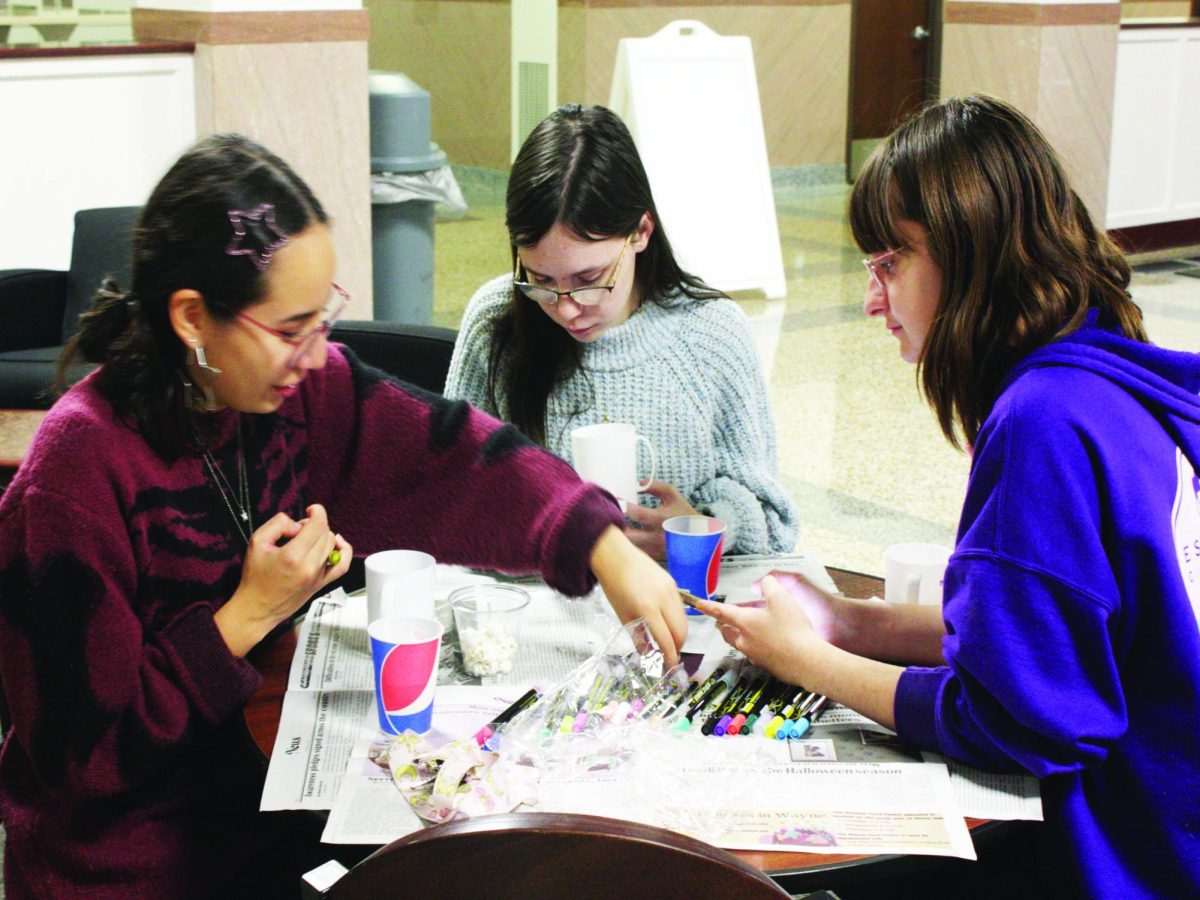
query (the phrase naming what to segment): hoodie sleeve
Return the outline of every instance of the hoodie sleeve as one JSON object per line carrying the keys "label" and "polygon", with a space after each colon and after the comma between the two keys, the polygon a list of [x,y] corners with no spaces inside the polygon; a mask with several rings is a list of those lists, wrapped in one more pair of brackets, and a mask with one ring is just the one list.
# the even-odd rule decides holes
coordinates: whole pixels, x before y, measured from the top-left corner
{"label": "hoodie sleeve", "polygon": [[1105,474],[1113,463],[1102,443],[1092,440],[1089,423],[1026,386],[1001,400],[978,440],[956,550],[947,569],[944,588],[945,668],[908,668],[898,684],[895,706],[898,733],[907,740],[985,769],[1026,770],[1041,776],[1077,770],[1103,759],[1129,725],[1120,667],[1121,599],[1110,556],[1114,535],[1107,522],[1113,501]]}

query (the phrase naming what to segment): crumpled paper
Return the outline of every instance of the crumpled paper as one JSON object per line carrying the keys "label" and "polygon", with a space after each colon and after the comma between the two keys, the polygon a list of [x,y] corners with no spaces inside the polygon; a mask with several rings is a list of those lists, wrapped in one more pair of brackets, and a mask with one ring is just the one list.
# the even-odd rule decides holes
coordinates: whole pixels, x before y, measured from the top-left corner
{"label": "crumpled paper", "polygon": [[424,738],[412,731],[407,731],[390,744],[380,762],[386,762],[395,784],[420,818],[434,824],[486,814],[508,812],[525,803],[534,803],[537,798],[538,771],[534,768],[501,760],[498,754],[484,749],[472,738],[453,741],[436,749]]}

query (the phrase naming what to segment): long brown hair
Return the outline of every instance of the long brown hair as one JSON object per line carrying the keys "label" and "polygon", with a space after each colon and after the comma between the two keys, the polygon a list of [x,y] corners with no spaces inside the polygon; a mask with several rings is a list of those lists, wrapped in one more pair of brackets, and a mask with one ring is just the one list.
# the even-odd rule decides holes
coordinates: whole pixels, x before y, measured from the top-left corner
{"label": "long brown hair", "polygon": [[[618,115],[601,106],[585,107],[573,104],[561,107],[537,125],[523,144],[513,164],[507,188],[506,218],[515,266],[517,247],[535,245],[558,221],[582,239],[602,240],[635,232],[647,212],[656,225],[644,250],[636,255],[635,276],[645,303],[663,303],[677,293],[699,300],[726,296],[679,266],[658,215],[647,176],[631,134]],[[505,310],[497,317],[490,355],[488,388],[494,409],[501,409],[500,398],[507,400],[507,418],[536,442],[546,444],[546,408],[551,393],[581,367],[581,347],[533,302],[513,290]]]}
{"label": "long brown hair", "polygon": [[898,248],[904,243],[897,226],[899,220],[915,221],[927,229],[926,247],[943,274],[942,293],[918,363],[917,377],[945,435],[952,444],[973,443],[1010,367],[1033,350],[1079,328],[1090,310],[1099,310],[1104,321],[1116,325],[1129,339],[1147,341],[1140,310],[1129,296],[1130,267],[1117,247],[1092,221],[1082,201],[1068,183],[1056,154],[1036,126],[1013,106],[992,98],[979,95],[949,99],[922,110],[903,124],[868,158],[850,197],[850,223],[857,245],[868,254]]}

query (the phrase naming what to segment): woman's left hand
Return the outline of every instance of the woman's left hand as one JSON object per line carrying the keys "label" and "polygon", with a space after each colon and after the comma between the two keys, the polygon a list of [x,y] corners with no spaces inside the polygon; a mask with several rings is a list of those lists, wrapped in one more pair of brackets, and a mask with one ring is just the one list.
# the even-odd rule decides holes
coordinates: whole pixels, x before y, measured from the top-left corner
{"label": "woman's left hand", "polygon": [[623,624],[642,617],[670,666],[679,660],[679,649],[686,639],[687,629],[685,612],[675,582],[667,572],[632,544],[616,526],[610,526],[601,535],[592,549],[589,562],[609,602]]}
{"label": "woman's left hand", "polygon": [[626,527],[626,533],[633,544],[655,559],[665,560],[665,536],[661,525],[666,519],[677,516],[700,515],[673,484],[653,479],[643,491],[658,498],[661,504],[655,509],[627,503],[626,515],[637,527]]}

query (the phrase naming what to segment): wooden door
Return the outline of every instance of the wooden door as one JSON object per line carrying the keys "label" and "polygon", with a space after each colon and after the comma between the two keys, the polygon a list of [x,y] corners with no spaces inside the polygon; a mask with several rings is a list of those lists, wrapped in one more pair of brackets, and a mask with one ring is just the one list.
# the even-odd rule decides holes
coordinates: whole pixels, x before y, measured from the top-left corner
{"label": "wooden door", "polygon": [[855,0],[853,18],[850,135],[852,141],[883,138],[900,121],[937,93],[935,60],[940,32],[941,4],[936,0]]}

